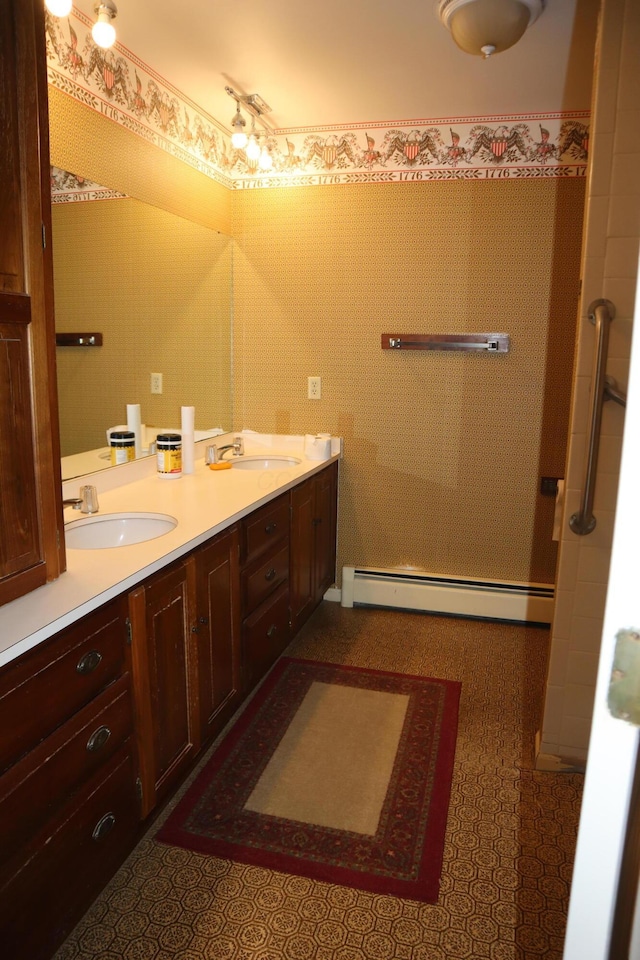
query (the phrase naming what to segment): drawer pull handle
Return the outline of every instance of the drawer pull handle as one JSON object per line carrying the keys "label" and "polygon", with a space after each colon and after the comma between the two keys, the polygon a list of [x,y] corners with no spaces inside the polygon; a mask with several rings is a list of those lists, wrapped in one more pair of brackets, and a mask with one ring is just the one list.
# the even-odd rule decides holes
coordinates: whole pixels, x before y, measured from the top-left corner
{"label": "drawer pull handle", "polygon": [[265,581],[269,581],[273,580],[276,575],[276,569],[274,568],[270,568],[265,574]]}
{"label": "drawer pull handle", "polygon": [[274,533],[277,527],[277,523],[274,521],[266,525],[265,530],[265,534],[270,534]]}
{"label": "drawer pull handle", "polygon": [[92,650],[82,656],[77,665],[76,669],[78,674],[83,675],[87,675],[93,672],[99,665],[102,660],[102,654],[96,650]]}
{"label": "drawer pull handle", "polygon": [[198,619],[199,623],[207,625],[209,621],[209,618],[207,617],[199,617]]}
{"label": "drawer pull handle", "polygon": [[109,812],[100,819],[95,826],[92,832],[92,838],[96,841],[102,841],[111,831],[116,823],[116,816],[111,812]]}
{"label": "drawer pull handle", "polygon": [[275,624],[272,624],[267,631],[266,636],[270,639],[274,637],[277,632],[277,628]]}
{"label": "drawer pull handle", "polygon": [[107,742],[111,735],[110,729],[106,726],[102,725],[95,730],[88,739],[86,746],[87,751],[92,752],[96,752],[102,748]]}

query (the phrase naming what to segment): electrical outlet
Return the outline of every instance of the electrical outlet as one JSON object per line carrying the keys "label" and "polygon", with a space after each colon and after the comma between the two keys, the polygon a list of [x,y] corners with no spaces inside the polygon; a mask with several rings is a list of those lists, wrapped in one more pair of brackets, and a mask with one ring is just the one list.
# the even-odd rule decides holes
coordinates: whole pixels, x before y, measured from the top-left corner
{"label": "electrical outlet", "polygon": [[321,399],[321,377],[317,376],[312,377],[308,377],[308,399]]}
{"label": "electrical outlet", "polygon": [[150,392],[153,394],[163,394],[163,377],[162,373],[151,373],[150,378]]}

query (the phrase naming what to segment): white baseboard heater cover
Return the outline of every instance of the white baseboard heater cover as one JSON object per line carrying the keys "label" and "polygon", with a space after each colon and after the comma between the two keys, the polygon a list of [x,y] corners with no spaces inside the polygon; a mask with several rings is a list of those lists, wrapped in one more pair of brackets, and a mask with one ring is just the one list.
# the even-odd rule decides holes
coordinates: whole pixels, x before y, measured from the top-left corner
{"label": "white baseboard heater cover", "polygon": [[348,608],[357,605],[393,607],[400,609],[473,617],[548,624],[552,622],[554,603],[554,585],[534,583],[512,583],[504,581],[447,577],[400,569],[360,568],[344,566],[342,570],[342,584],[341,605]]}

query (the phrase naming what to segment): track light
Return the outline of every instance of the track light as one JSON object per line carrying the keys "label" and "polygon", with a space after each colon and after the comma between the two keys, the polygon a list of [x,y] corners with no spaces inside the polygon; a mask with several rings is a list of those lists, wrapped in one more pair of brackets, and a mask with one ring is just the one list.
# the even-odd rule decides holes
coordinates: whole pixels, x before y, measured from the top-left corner
{"label": "track light", "polygon": [[112,22],[117,15],[117,8],[114,0],[100,0],[94,4],[94,11],[98,18],[92,29],[92,37],[97,46],[107,49],[111,47],[115,43],[116,37],[116,32]]}
{"label": "track light", "polygon": [[456,44],[465,52],[482,56],[486,59],[515,45],[521,38],[527,29],[542,13],[546,0],[440,0],[438,11],[441,21],[450,31]]}
{"label": "track light", "polygon": [[[265,131],[256,131],[256,118],[260,118],[271,110],[268,104],[257,94],[246,95],[237,93],[234,89],[228,86],[224,88],[228,94],[235,99],[237,106],[236,112],[231,122],[232,131],[231,140],[232,146],[236,149],[244,149],[246,158],[251,164],[265,170],[271,169],[273,165],[273,160],[266,144],[261,147],[261,137],[265,136]],[[248,138],[245,131],[246,123],[241,112],[241,105],[251,116],[251,130]],[[269,128],[264,120],[259,120],[268,134]]]}
{"label": "track light", "polygon": [[45,0],[45,7],[51,14],[57,17],[65,17],[70,14],[72,7],[72,0]]}

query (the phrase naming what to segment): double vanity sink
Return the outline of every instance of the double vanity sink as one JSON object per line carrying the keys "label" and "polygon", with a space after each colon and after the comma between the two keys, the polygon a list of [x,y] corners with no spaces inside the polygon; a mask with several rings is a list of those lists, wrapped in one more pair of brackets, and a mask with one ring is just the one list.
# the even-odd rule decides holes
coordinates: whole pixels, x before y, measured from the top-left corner
{"label": "double vanity sink", "polygon": [[[63,484],[67,570],[61,577],[0,608],[0,713],[4,770],[0,787],[0,820],[10,824],[9,855],[2,878],[7,921],[1,924],[5,951],[22,960],[51,955],[146,829],[151,815],[178,790],[199,759],[319,605],[335,578],[339,440],[326,460],[307,458],[300,438],[249,435],[247,453],[230,458],[230,468],[212,471],[197,446],[194,472],[169,481],[157,475],[154,458],[141,459],[89,477],[99,498],[99,511],[78,517],[71,504],[96,508],[92,490],[78,490],[78,480]],[[25,923],[35,912],[39,924]]]}
{"label": "double vanity sink", "polygon": [[[128,590],[268,502],[324,468],[341,454],[341,443],[336,437],[328,460],[312,460],[305,454],[305,437],[248,433],[244,433],[245,455],[227,457],[232,469],[210,470],[205,463],[206,440],[196,444],[195,473],[170,481],[158,477],[154,457],[146,458],[63,483],[63,498],[77,498],[79,483],[95,483],[99,500],[99,512],[85,516],[69,508],[65,510],[65,537],[67,570],[61,577],[0,609],[0,667],[117,595]],[[232,435],[222,435],[216,439],[221,443],[234,440]]]}
{"label": "double vanity sink", "polygon": [[[97,514],[84,518],[70,521],[65,524],[65,541],[68,549],[106,549],[146,542],[162,536],[174,529],[178,522],[176,518],[166,514],[146,512],[122,512],[109,514]],[[238,457],[230,462],[234,469],[249,470],[278,470],[299,465],[302,461],[296,457],[282,456],[266,456],[259,455]]]}

